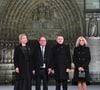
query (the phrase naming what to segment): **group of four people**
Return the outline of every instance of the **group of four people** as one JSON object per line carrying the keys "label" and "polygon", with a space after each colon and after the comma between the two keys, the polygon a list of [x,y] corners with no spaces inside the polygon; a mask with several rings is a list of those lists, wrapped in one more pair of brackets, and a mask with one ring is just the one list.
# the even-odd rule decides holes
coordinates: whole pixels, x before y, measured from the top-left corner
{"label": "group of four people", "polygon": [[[64,37],[61,35],[57,36],[56,41],[58,43],[51,48],[47,43],[46,37],[42,36],[39,39],[39,44],[38,44],[34,47],[28,44],[28,39],[26,35],[27,34],[20,34],[19,37],[19,45],[17,46],[16,47],[14,51],[14,63],[16,75],[16,79],[15,83],[14,90],[31,90],[32,83],[32,76],[35,75],[34,80],[35,78],[36,83],[35,88],[36,86],[36,90],[41,90],[41,80],[43,80],[43,90],[48,90],[48,79],[49,75],[53,74],[56,82],[56,90],[60,90],[61,84],[63,88],[63,90],[67,90],[67,81],[69,76],[68,76],[71,69],[71,58],[69,45],[64,43]],[[90,55],[90,51],[88,46],[87,48],[87,43],[86,39],[82,36],[80,36],[77,40],[73,55],[73,62],[75,65],[74,77],[72,81],[75,83],[78,83],[78,89],[81,90],[86,90],[86,85],[89,75],[89,63],[91,58]],[[85,77],[83,78],[79,78],[79,72],[85,72]]]}

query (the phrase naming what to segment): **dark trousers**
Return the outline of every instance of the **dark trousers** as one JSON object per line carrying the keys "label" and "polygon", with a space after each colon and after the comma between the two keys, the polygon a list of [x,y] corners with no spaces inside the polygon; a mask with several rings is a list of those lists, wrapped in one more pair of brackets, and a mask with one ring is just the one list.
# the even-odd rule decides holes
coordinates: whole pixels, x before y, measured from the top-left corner
{"label": "dark trousers", "polygon": [[61,84],[63,89],[63,90],[67,90],[67,80],[56,80],[56,90],[61,90]]}
{"label": "dark trousers", "polygon": [[40,69],[37,75],[36,76],[36,90],[41,90],[41,80],[43,80],[43,90],[48,90],[48,84],[47,75],[47,71],[44,69]]}

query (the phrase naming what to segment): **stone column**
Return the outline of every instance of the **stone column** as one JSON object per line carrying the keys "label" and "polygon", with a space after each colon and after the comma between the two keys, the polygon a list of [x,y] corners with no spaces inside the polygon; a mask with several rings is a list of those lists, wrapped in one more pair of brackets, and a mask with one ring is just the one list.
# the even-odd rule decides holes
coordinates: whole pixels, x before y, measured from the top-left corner
{"label": "stone column", "polygon": [[93,82],[97,82],[96,83],[100,82],[100,37],[88,37],[87,39],[89,44],[91,55],[91,61],[89,66],[91,78],[92,78]]}

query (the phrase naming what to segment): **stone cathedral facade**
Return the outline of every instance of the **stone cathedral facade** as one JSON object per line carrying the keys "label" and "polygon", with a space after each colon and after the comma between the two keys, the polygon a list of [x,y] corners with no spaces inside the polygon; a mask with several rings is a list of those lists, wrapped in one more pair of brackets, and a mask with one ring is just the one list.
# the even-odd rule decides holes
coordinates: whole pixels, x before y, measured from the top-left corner
{"label": "stone cathedral facade", "polygon": [[[65,42],[68,43],[66,42],[70,43],[71,48],[73,51],[73,47],[75,43],[76,38],[81,35],[83,35],[87,37],[92,34],[89,33],[89,26],[88,26],[90,18],[95,17],[96,17],[98,29],[97,28],[96,35],[99,36],[100,34],[99,30],[98,32],[100,21],[100,17],[99,10],[97,13],[86,11],[85,10],[85,4],[86,0],[0,0],[0,83],[7,83],[12,82],[13,78],[14,67],[13,62],[13,57],[14,47],[17,43],[18,45],[18,36],[19,34],[24,32],[25,33],[28,35],[29,40],[36,40],[42,35],[46,36],[48,40],[55,40],[55,37],[59,34],[63,35],[65,38]],[[99,82],[100,82],[99,78],[97,78]],[[95,77],[94,80],[95,82]]]}

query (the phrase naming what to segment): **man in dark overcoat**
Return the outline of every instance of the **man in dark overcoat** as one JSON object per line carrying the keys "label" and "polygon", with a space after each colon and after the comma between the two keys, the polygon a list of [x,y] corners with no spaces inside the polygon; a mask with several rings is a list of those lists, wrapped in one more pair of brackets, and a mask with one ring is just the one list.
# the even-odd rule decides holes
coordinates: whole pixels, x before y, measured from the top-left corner
{"label": "man in dark overcoat", "polygon": [[71,67],[71,63],[70,50],[69,45],[65,45],[64,42],[64,37],[62,36],[57,36],[57,40],[56,38],[57,44],[53,47],[52,51],[53,59],[52,58],[52,63],[54,71],[54,75],[56,82],[56,90],[60,90],[60,87],[62,83],[63,89],[63,90],[67,90],[67,83],[68,77],[68,73]]}

